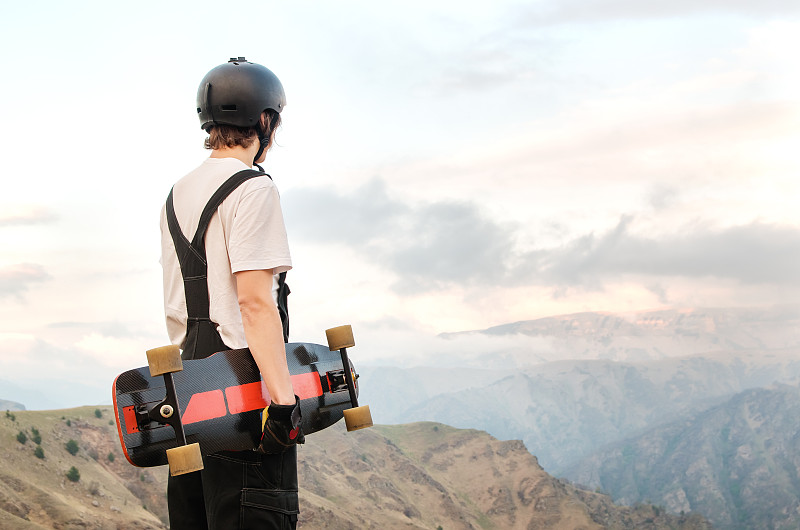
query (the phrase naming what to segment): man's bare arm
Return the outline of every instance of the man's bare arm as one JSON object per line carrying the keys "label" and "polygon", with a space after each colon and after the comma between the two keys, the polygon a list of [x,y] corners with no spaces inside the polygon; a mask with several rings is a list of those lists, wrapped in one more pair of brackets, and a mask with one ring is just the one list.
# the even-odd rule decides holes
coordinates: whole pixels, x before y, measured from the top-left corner
{"label": "man's bare arm", "polygon": [[295,405],[295,397],[286,360],[282,326],[277,308],[272,296],[273,278],[273,270],[254,270],[235,273],[238,295],[238,300],[247,344],[258,366],[265,384],[273,402],[282,405]]}

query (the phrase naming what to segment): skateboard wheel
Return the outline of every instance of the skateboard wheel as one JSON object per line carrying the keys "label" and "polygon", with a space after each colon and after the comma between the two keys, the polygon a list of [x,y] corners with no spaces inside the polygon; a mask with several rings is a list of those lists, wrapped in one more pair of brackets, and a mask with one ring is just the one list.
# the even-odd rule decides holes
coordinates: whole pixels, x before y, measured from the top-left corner
{"label": "skateboard wheel", "polygon": [[168,373],[180,371],[183,369],[180,354],[180,348],[176,345],[170,345],[152,349],[146,352],[151,375],[153,377]]}
{"label": "skateboard wheel", "polygon": [[343,412],[347,430],[347,432],[366,428],[373,426],[373,423],[370,410],[368,405],[344,410]]}
{"label": "skateboard wheel", "polygon": [[355,346],[352,329],[350,325],[345,325],[326,330],[326,335],[330,351],[335,351]]}
{"label": "skateboard wheel", "polygon": [[171,476],[176,476],[202,470],[204,466],[199,444],[195,443],[173,448],[166,451]]}

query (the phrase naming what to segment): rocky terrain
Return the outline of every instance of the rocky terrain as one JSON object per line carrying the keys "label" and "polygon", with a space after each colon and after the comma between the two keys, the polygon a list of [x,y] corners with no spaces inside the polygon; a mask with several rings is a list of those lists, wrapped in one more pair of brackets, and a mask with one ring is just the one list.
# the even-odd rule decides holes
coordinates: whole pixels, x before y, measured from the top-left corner
{"label": "rocky terrain", "polygon": [[580,483],[607,491],[620,502],[630,504],[647,500],[664,506],[673,513],[694,509],[707,515],[718,529],[800,529],[800,455],[800,387],[777,385],[770,388],[748,390],[715,407],[616,444],[587,458],[565,473]]}
{"label": "rocky terrain", "polygon": [[[431,422],[407,425],[383,426],[347,434],[340,424],[310,437],[300,452],[301,508],[300,527],[314,529],[388,528],[497,529],[595,529],[606,528],[701,529],[709,527],[700,515],[674,516],[655,506],[620,507],[613,504],[607,495],[581,490],[546,474],[520,441],[499,441],[481,431],[461,430]],[[165,468],[140,469],[130,466],[121,454],[109,407],[86,408],[57,411],[9,411],[0,417],[0,527],[12,529],[56,528],[65,529],[137,529],[166,528]]]}

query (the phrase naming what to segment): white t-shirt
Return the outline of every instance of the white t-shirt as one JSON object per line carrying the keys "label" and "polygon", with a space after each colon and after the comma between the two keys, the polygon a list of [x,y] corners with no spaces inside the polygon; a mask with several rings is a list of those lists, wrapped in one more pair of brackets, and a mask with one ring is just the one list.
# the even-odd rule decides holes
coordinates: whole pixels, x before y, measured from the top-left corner
{"label": "white t-shirt", "polygon": [[[278,190],[270,178],[265,176],[248,179],[226,198],[212,217],[205,238],[211,320],[218,324],[218,330],[224,343],[231,348],[242,348],[247,346],[239,308],[235,279],[232,273],[248,270],[261,270],[274,269],[273,297],[277,302],[277,274],[289,270],[292,266]],[[235,173],[250,167],[235,158],[209,158],[200,166],[177,182],[173,189],[173,204],[178,222],[184,235],[191,241],[194,236],[203,208],[219,186]],[[168,332],[172,343],[183,346],[186,336],[187,314],[184,286],[179,264],[166,219],[166,207],[161,208],[161,238],[165,312]]]}

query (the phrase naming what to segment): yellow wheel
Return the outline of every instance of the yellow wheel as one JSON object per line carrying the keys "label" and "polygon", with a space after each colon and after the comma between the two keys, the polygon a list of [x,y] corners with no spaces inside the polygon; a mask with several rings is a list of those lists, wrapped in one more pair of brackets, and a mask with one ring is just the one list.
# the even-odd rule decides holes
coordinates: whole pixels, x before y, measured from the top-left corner
{"label": "yellow wheel", "polygon": [[202,456],[199,445],[200,444],[195,443],[187,445],[175,447],[166,451],[171,476],[175,476],[201,470],[204,468]]}
{"label": "yellow wheel", "polygon": [[337,351],[343,348],[350,348],[355,346],[352,329],[350,325],[346,325],[325,330],[330,351]]}
{"label": "yellow wheel", "polygon": [[369,407],[370,406],[366,405],[344,410],[343,412],[347,430],[347,432],[366,428],[373,426],[373,423]]}
{"label": "yellow wheel", "polygon": [[182,361],[180,355],[180,348],[176,345],[170,345],[148,350],[146,353],[150,370],[151,376],[155,377],[162,374],[180,371],[182,370]]}

